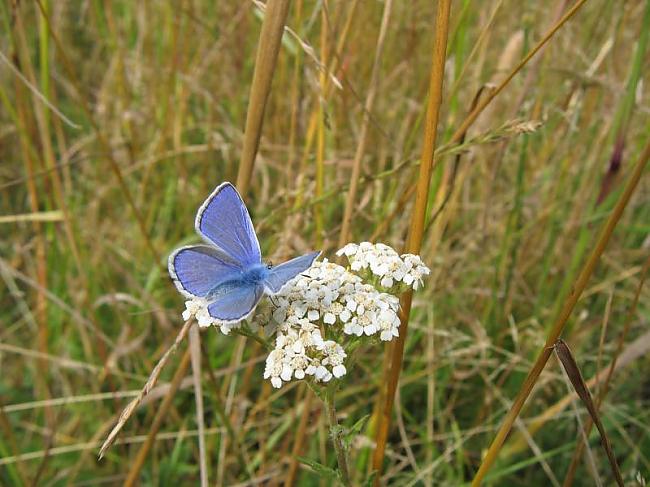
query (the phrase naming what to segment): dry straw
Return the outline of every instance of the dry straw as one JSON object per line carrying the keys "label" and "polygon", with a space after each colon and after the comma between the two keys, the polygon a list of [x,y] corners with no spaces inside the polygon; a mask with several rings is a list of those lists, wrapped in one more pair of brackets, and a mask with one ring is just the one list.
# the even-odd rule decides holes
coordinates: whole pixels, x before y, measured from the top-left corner
{"label": "dry straw", "polygon": [[643,151],[625,188],[603,228],[597,241],[595,247],[584,266],[565,301],[561,311],[549,333],[546,343],[532,367],[494,439],[491,444],[472,482],[472,486],[479,486],[498,455],[513,424],[519,414],[553,351],[553,347],[559,338],[578,300],[585,288],[623,212],[636,188],[650,156],[650,143],[648,143]]}
{"label": "dry straw", "polygon": [[[113,443],[120,431],[138,406],[142,401],[156,385],[162,371],[177,348],[187,335],[194,321],[190,319],[183,325],[174,342],[163,355],[152,371],[147,381],[138,396],[133,399],[123,410],[116,424],[105,440],[99,452],[100,460]],[[185,355],[190,356],[187,352]]]}
{"label": "dry straw", "polygon": [[[407,253],[419,254],[423,236],[431,175],[436,145],[438,123],[441,103],[449,23],[451,0],[440,0],[437,7],[433,53],[425,129],[415,203],[406,248]],[[380,412],[376,435],[376,445],[372,463],[374,471],[381,472],[386,446],[395,394],[402,365],[404,347],[408,329],[408,321],[412,299],[412,292],[408,291],[401,297],[400,334],[391,347],[390,364],[383,401],[380,407]],[[377,475],[375,479],[375,485],[379,485],[381,476]]]}
{"label": "dry straw", "polygon": [[[376,437],[377,444],[373,458],[373,469],[381,471],[390,421],[390,416],[402,364],[403,352],[412,296],[406,293],[402,301],[402,316],[403,330],[399,338],[391,350],[387,381],[386,393],[380,395],[381,409]],[[490,91],[470,113],[451,136],[449,143],[457,143],[461,141],[467,130],[485,109],[503,90],[517,74],[545,45],[562,26],[577,13],[586,0],[580,0],[552,26],[531,50],[527,53],[513,70],[495,89]],[[424,227],[424,220],[428,198],[429,182],[435,147],[435,129],[431,135],[428,123],[425,127],[425,140],[417,193],[407,246],[410,252],[419,253]],[[443,49],[439,69],[435,70],[435,61],[432,69],[431,80],[432,86],[437,75],[441,78],[439,82],[441,88],[445,53]],[[440,1],[436,23],[436,47],[440,36],[441,27],[445,28],[445,46],[447,26],[440,26],[440,13],[444,3]],[[433,96],[430,92],[429,105],[427,112],[428,118]],[[426,171],[427,181],[422,181],[422,175]],[[419,187],[425,188],[426,192],[420,194]],[[429,159],[431,165],[427,169],[425,163]],[[444,23],[448,25],[448,15]],[[426,152],[427,147],[431,152]]]}

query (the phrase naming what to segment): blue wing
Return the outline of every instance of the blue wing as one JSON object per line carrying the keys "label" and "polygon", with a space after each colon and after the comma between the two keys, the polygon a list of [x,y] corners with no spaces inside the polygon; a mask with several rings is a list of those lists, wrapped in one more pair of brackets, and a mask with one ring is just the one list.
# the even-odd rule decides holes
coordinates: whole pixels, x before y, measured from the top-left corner
{"label": "blue wing", "polygon": [[237,322],[249,316],[257,305],[264,293],[264,288],[261,284],[249,283],[240,281],[219,295],[214,302],[208,306],[208,313],[214,318],[224,322]]}
{"label": "blue wing", "polygon": [[240,195],[231,183],[226,182],[219,185],[198,210],[195,222],[196,230],[202,237],[222,250],[243,266],[261,263],[261,256],[259,244],[247,209]]}
{"label": "blue wing", "polygon": [[168,263],[168,270],[178,290],[187,297],[203,297],[217,285],[227,280],[231,280],[240,274],[241,269],[237,263],[218,249],[205,245],[183,247],[178,249],[169,256]]}
{"label": "blue wing", "polygon": [[320,252],[314,252],[293,259],[279,265],[271,268],[268,275],[264,281],[264,284],[269,294],[277,294],[286,283],[293,278],[310,267],[314,261],[320,254]]}

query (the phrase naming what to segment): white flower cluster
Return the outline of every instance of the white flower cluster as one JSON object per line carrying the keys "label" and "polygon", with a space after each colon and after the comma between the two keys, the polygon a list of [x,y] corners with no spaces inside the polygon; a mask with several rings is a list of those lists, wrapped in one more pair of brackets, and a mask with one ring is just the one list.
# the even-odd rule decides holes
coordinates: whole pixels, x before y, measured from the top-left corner
{"label": "white flower cluster", "polygon": [[399,301],[395,296],[378,292],[373,286],[363,283],[360,277],[353,274],[337,264],[325,261],[314,263],[311,268],[292,280],[272,300],[275,308],[272,314],[272,321],[278,326],[275,347],[266,360],[265,378],[270,378],[276,388],[293,378],[301,379],[310,374],[316,381],[327,382],[334,377],[339,378],[347,372],[344,363],[346,354],[341,345],[332,340],[323,340],[321,325],[325,333],[353,335],[378,335],[383,340],[389,340],[398,335],[400,322],[398,317]]}
{"label": "white flower cluster", "polygon": [[406,254],[399,255],[393,248],[381,243],[373,244],[369,242],[363,242],[359,244],[349,243],[337,252],[338,256],[345,255],[350,263],[350,267],[353,272],[368,270],[379,279],[379,284],[384,288],[388,289],[401,283],[416,290],[423,285],[423,278],[430,274],[430,270],[422,261],[418,255]]}
{"label": "white flower cluster", "polygon": [[273,386],[277,388],[281,387],[282,383],[292,380],[292,378],[303,379],[307,376],[312,376],[315,381],[328,382],[334,377],[338,378],[343,376],[346,372],[344,361],[347,355],[341,346],[333,340],[323,340],[319,327],[304,318],[301,328],[283,327],[286,331],[278,333],[276,340],[276,348],[272,350],[267,358],[264,374],[264,378],[270,379]]}

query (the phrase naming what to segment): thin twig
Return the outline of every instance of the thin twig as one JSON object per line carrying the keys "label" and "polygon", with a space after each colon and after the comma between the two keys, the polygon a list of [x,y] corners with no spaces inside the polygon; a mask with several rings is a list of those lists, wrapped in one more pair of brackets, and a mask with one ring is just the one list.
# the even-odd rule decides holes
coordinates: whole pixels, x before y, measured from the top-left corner
{"label": "thin twig", "polygon": [[383,15],[377,41],[373,66],[367,95],[364,106],[362,124],[358,142],[354,158],[352,172],[350,179],[350,186],[347,195],[346,202],[339,239],[339,248],[343,247],[347,241],[349,234],[357,193],[361,171],[361,167],[364,156],[367,143],[370,120],[370,114],[374,106],[374,102],[378,87],[381,61],[384,45],[392,8],[392,0],[387,0],[384,4]]}
{"label": "thin twig", "polygon": [[255,158],[257,154],[265,110],[282,38],[289,6],[289,0],[268,0],[258,44],[255,66],[249,99],[244,136],[244,140],[237,179],[237,187],[242,194],[246,193],[252,175]]}

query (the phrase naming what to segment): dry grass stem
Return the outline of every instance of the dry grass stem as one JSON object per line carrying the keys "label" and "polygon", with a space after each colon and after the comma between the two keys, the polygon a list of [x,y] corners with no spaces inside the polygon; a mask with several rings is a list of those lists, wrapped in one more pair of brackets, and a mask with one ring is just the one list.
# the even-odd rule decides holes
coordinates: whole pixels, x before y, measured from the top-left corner
{"label": "dry grass stem", "polygon": [[244,135],[244,139],[237,178],[237,186],[242,194],[246,193],[253,171],[255,158],[257,154],[267,100],[271,89],[271,85],[290,3],[289,0],[268,0],[257,49],[255,66],[249,99]]}
{"label": "dry grass stem", "polygon": [[189,348],[190,352],[196,411],[196,418],[199,435],[198,434],[199,450],[199,459],[201,487],[207,487],[209,484],[208,480],[207,455],[205,440],[205,427],[202,384],[201,377],[201,339],[198,324],[190,327],[189,336]]}
{"label": "dry grass stem", "polygon": [[116,424],[105,440],[99,452],[99,458],[102,458],[134,411],[141,402],[155,386],[162,371],[180,344],[186,337],[193,324],[193,318],[184,323],[174,342],[163,355],[154,368],[139,395],[130,402],[123,410]]}
{"label": "dry grass stem", "polygon": [[171,382],[171,386],[168,392],[156,413],[154,420],[150,428],[146,439],[140,448],[135,459],[131,465],[126,479],[124,483],[124,487],[131,487],[137,483],[139,479],[139,475],[150,450],[155,440],[157,434],[171,406],[177,391],[190,365],[191,353],[189,347],[183,356]]}
{"label": "dry grass stem", "polygon": [[379,74],[382,63],[382,54],[392,8],[392,0],[387,0],[384,4],[382,19],[376,46],[375,55],[366,98],[363,109],[363,117],[356,150],[354,157],[353,164],[352,173],[350,177],[350,185],[347,193],[345,206],[338,244],[339,248],[343,247],[348,241],[353,214],[356,201],[362,162],[364,157],[368,138],[368,134],[370,119],[378,87],[379,79]]}
{"label": "dry grass stem", "polygon": [[488,470],[495,460],[514,422],[531,392],[552,352],[553,346],[560,336],[566,323],[589,280],[620,218],[640,180],[647,163],[650,158],[650,142],[643,151],[625,188],[603,228],[593,250],[581,271],[564,303],[561,311],[550,331],[545,345],[529,373],[495,437],[492,442],[472,482],[473,487],[480,485]]}
{"label": "dry grass stem", "polygon": [[[434,162],[439,114],[442,101],[442,94],[451,2],[447,0],[440,0],[437,6],[433,52],[425,128],[415,202],[406,247],[408,253],[419,254],[423,236],[431,175]],[[380,414],[375,437],[376,443],[372,464],[375,471],[381,472],[383,463],[394,400],[402,365],[404,346],[408,329],[408,322],[412,299],[412,292],[406,292],[402,297],[400,303],[400,334],[391,348],[390,362],[386,379],[386,388],[380,409]],[[381,476],[377,475],[374,485],[379,485]]]}
{"label": "dry grass stem", "polygon": [[[328,384],[336,389],[336,432],[352,484],[467,485],[471,482],[500,485],[615,482],[589,416],[562,369],[545,365],[556,337],[570,344],[606,430],[623,479],[630,483],[650,462],[644,373],[650,338],[646,327],[648,304],[650,181],[635,164],[648,142],[650,86],[645,79],[650,40],[650,2],[554,0],[547,4],[505,2],[286,0],[147,2],[11,0],[0,6],[0,162],[0,485],[164,483],[172,485],[330,485],[338,464],[320,399],[301,379],[299,346],[270,357],[268,347],[296,338],[266,313],[283,299],[264,296],[250,328],[225,336],[219,328],[201,328],[178,320],[184,304],[167,272],[167,257],[174,249],[202,242],[194,227],[197,208],[219,183],[231,180],[242,195],[254,223],[263,261],[275,265],[318,249],[325,260],[343,263],[335,253],[343,244],[367,241],[418,254],[431,271],[413,296],[391,287],[402,298],[401,331],[393,314],[390,344],[367,336],[378,316],[343,322],[350,302],[318,317],[321,334],[341,345],[346,355]],[[373,257],[363,280],[382,291],[401,280]],[[320,355],[306,360],[317,369],[328,366]]]}

